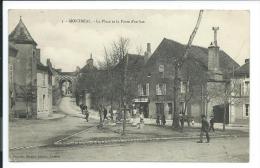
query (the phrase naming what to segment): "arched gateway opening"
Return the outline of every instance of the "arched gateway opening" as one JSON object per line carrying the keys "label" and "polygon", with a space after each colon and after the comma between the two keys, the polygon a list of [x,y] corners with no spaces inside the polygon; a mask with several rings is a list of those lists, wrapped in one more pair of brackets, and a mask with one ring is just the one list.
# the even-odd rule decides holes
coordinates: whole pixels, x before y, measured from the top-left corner
{"label": "arched gateway opening", "polygon": [[64,72],[59,75],[59,85],[61,93],[61,96],[64,97],[75,97],[76,83],[76,75],[68,72]]}
{"label": "arched gateway opening", "polygon": [[71,97],[72,95],[72,81],[70,80],[63,79],[65,80],[61,80],[60,83],[60,87],[62,96],[67,96]]}

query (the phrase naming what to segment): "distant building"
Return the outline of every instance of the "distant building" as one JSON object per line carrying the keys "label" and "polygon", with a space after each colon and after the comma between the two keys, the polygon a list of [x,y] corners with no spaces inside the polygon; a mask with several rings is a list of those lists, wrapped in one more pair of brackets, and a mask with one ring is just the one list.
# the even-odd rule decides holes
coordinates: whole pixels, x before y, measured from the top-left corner
{"label": "distant building", "polygon": [[52,73],[49,67],[44,65],[40,63],[38,63],[37,66],[37,118],[45,118],[52,115]]}
{"label": "distant building", "polygon": [[91,54],[89,59],[87,59],[85,66],[80,69],[81,68],[77,68],[77,85],[75,93],[76,95],[76,101],[78,105],[81,104],[88,106],[88,108],[95,108],[97,105],[97,97],[96,99],[97,93],[93,94],[96,86],[95,83],[98,79],[100,74],[98,69],[94,66],[94,61]]}
{"label": "distant building", "polygon": [[114,99],[114,107],[118,108],[122,106],[123,96],[124,80],[123,79],[124,74],[124,70],[126,63],[126,57],[128,57],[127,72],[126,77],[127,75],[126,84],[126,98],[129,106],[133,105],[132,104],[132,100],[138,96],[137,90],[138,82],[139,77],[144,65],[145,59],[146,57],[142,55],[128,53],[125,58],[114,67],[113,68],[112,73],[113,75],[114,87],[112,88],[116,89],[113,91]]}
{"label": "distant building", "polygon": [[[14,103],[15,103],[9,111],[14,114],[10,116],[21,118],[23,117],[32,118],[38,118],[42,116],[37,114],[46,109],[50,112],[51,108],[50,104],[51,100],[49,97],[50,93],[44,92],[45,96],[42,95],[39,87],[43,85],[42,80],[46,79],[47,83],[50,76],[49,72],[44,79],[40,77],[44,70],[46,72],[48,68],[44,66],[40,63],[40,49],[37,48],[37,44],[32,37],[23,22],[21,18],[19,22],[13,31],[9,35],[9,77],[9,83],[13,83],[9,87],[10,92],[10,96]],[[42,99],[46,100],[49,104],[43,109],[39,105]],[[40,100],[39,96],[42,96]]]}
{"label": "distant building", "polygon": [[229,107],[230,119],[230,123],[248,124],[249,123],[250,109],[250,103],[249,99],[250,93],[250,79],[249,81],[250,75],[249,71],[250,67],[250,64],[249,59],[246,59],[244,64],[233,72],[233,74],[231,78],[231,87],[233,88],[233,92],[231,94],[232,102]]}
{"label": "distant building", "polygon": [[50,59],[47,59],[47,67],[48,65],[50,72],[51,70],[52,78],[51,82],[52,84],[52,105],[57,105],[60,101],[62,95],[60,87],[60,79],[59,72],[61,72],[53,67],[51,62]]}

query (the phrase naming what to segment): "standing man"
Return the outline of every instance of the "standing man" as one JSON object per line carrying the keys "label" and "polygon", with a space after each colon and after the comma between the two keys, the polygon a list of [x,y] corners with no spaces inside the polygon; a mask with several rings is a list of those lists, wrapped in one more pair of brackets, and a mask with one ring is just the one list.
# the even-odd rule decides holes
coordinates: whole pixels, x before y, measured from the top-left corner
{"label": "standing man", "polygon": [[180,119],[181,127],[181,132],[183,132],[184,128],[184,116],[182,115],[180,115]]}
{"label": "standing man", "polygon": [[206,116],[204,115],[202,115],[202,121],[201,125],[202,123],[200,137],[200,141],[197,142],[199,143],[203,143],[203,136],[204,132],[206,135],[207,143],[211,142],[210,141],[210,138],[208,132],[209,128],[209,124],[207,120],[206,121]]}
{"label": "standing man", "polygon": [[85,118],[88,123],[89,114],[88,107],[86,106],[84,106]]}
{"label": "standing man", "polygon": [[102,123],[103,121],[102,117],[103,109],[102,105],[99,105],[99,110],[98,108],[100,120],[100,126],[101,126],[104,124]]}
{"label": "standing man", "polygon": [[84,114],[83,109],[84,111],[84,105],[82,104],[80,104],[80,108],[83,115]]}
{"label": "standing man", "polygon": [[212,116],[210,121],[210,125],[209,132],[210,132],[212,128],[213,132],[215,132],[214,125],[215,121],[214,116]]}
{"label": "standing man", "polygon": [[107,116],[107,111],[106,107],[104,107],[103,112],[104,116],[104,120],[107,119],[108,119]]}

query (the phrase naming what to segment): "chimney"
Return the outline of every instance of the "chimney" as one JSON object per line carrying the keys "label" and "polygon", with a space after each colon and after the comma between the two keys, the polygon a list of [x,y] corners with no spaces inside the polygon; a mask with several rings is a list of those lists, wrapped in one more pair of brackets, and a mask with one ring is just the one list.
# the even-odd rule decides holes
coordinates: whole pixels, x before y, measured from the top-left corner
{"label": "chimney", "polygon": [[52,67],[53,69],[52,64],[49,58],[48,58],[46,62],[46,64],[48,67],[52,69]]}
{"label": "chimney", "polygon": [[218,72],[219,70],[219,48],[217,44],[217,32],[219,29],[219,27],[213,27],[212,29],[214,32],[214,43],[211,42],[210,46],[208,48],[208,69],[209,71]]}
{"label": "chimney", "polygon": [[147,51],[145,51],[149,54],[151,54],[151,43],[147,43]]}
{"label": "chimney", "polygon": [[151,43],[147,43],[147,48],[145,53],[144,54],[144,58],[145,64],[147,62],[151,55]]}
{"label": "chimney", "polygon": [[249,58],[247,59],[245,59],[245,63],[249,63]]}
{"label": "chimney", "polygon": [[90,57],[87,61],[88,62],[86,62],[88,66],[93,67],[93,61],[92,54],[91,52]]}

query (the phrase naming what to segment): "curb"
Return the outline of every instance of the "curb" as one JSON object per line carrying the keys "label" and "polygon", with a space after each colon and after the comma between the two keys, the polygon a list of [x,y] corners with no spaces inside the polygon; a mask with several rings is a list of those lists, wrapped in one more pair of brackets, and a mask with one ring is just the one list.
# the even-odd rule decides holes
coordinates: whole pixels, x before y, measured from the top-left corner
{"label": "curb", "polygon": [[[163,137],[145,138],[141,138],[127,139],[123,139],[105,140],[87,141],[79,141],[65,142],[57,142],[53,144],[59,146],[77,145],[92,145],[109,144],[121,143],[138,142],[156,141],[171,140],[177,140],[194,139],[199,139],[200,136],[191,136],[189,137]],[[234,137],[246,137],[248,136],[238,135],[220,135],[216,136],[211,136],[211,138],[217,138]]]}

